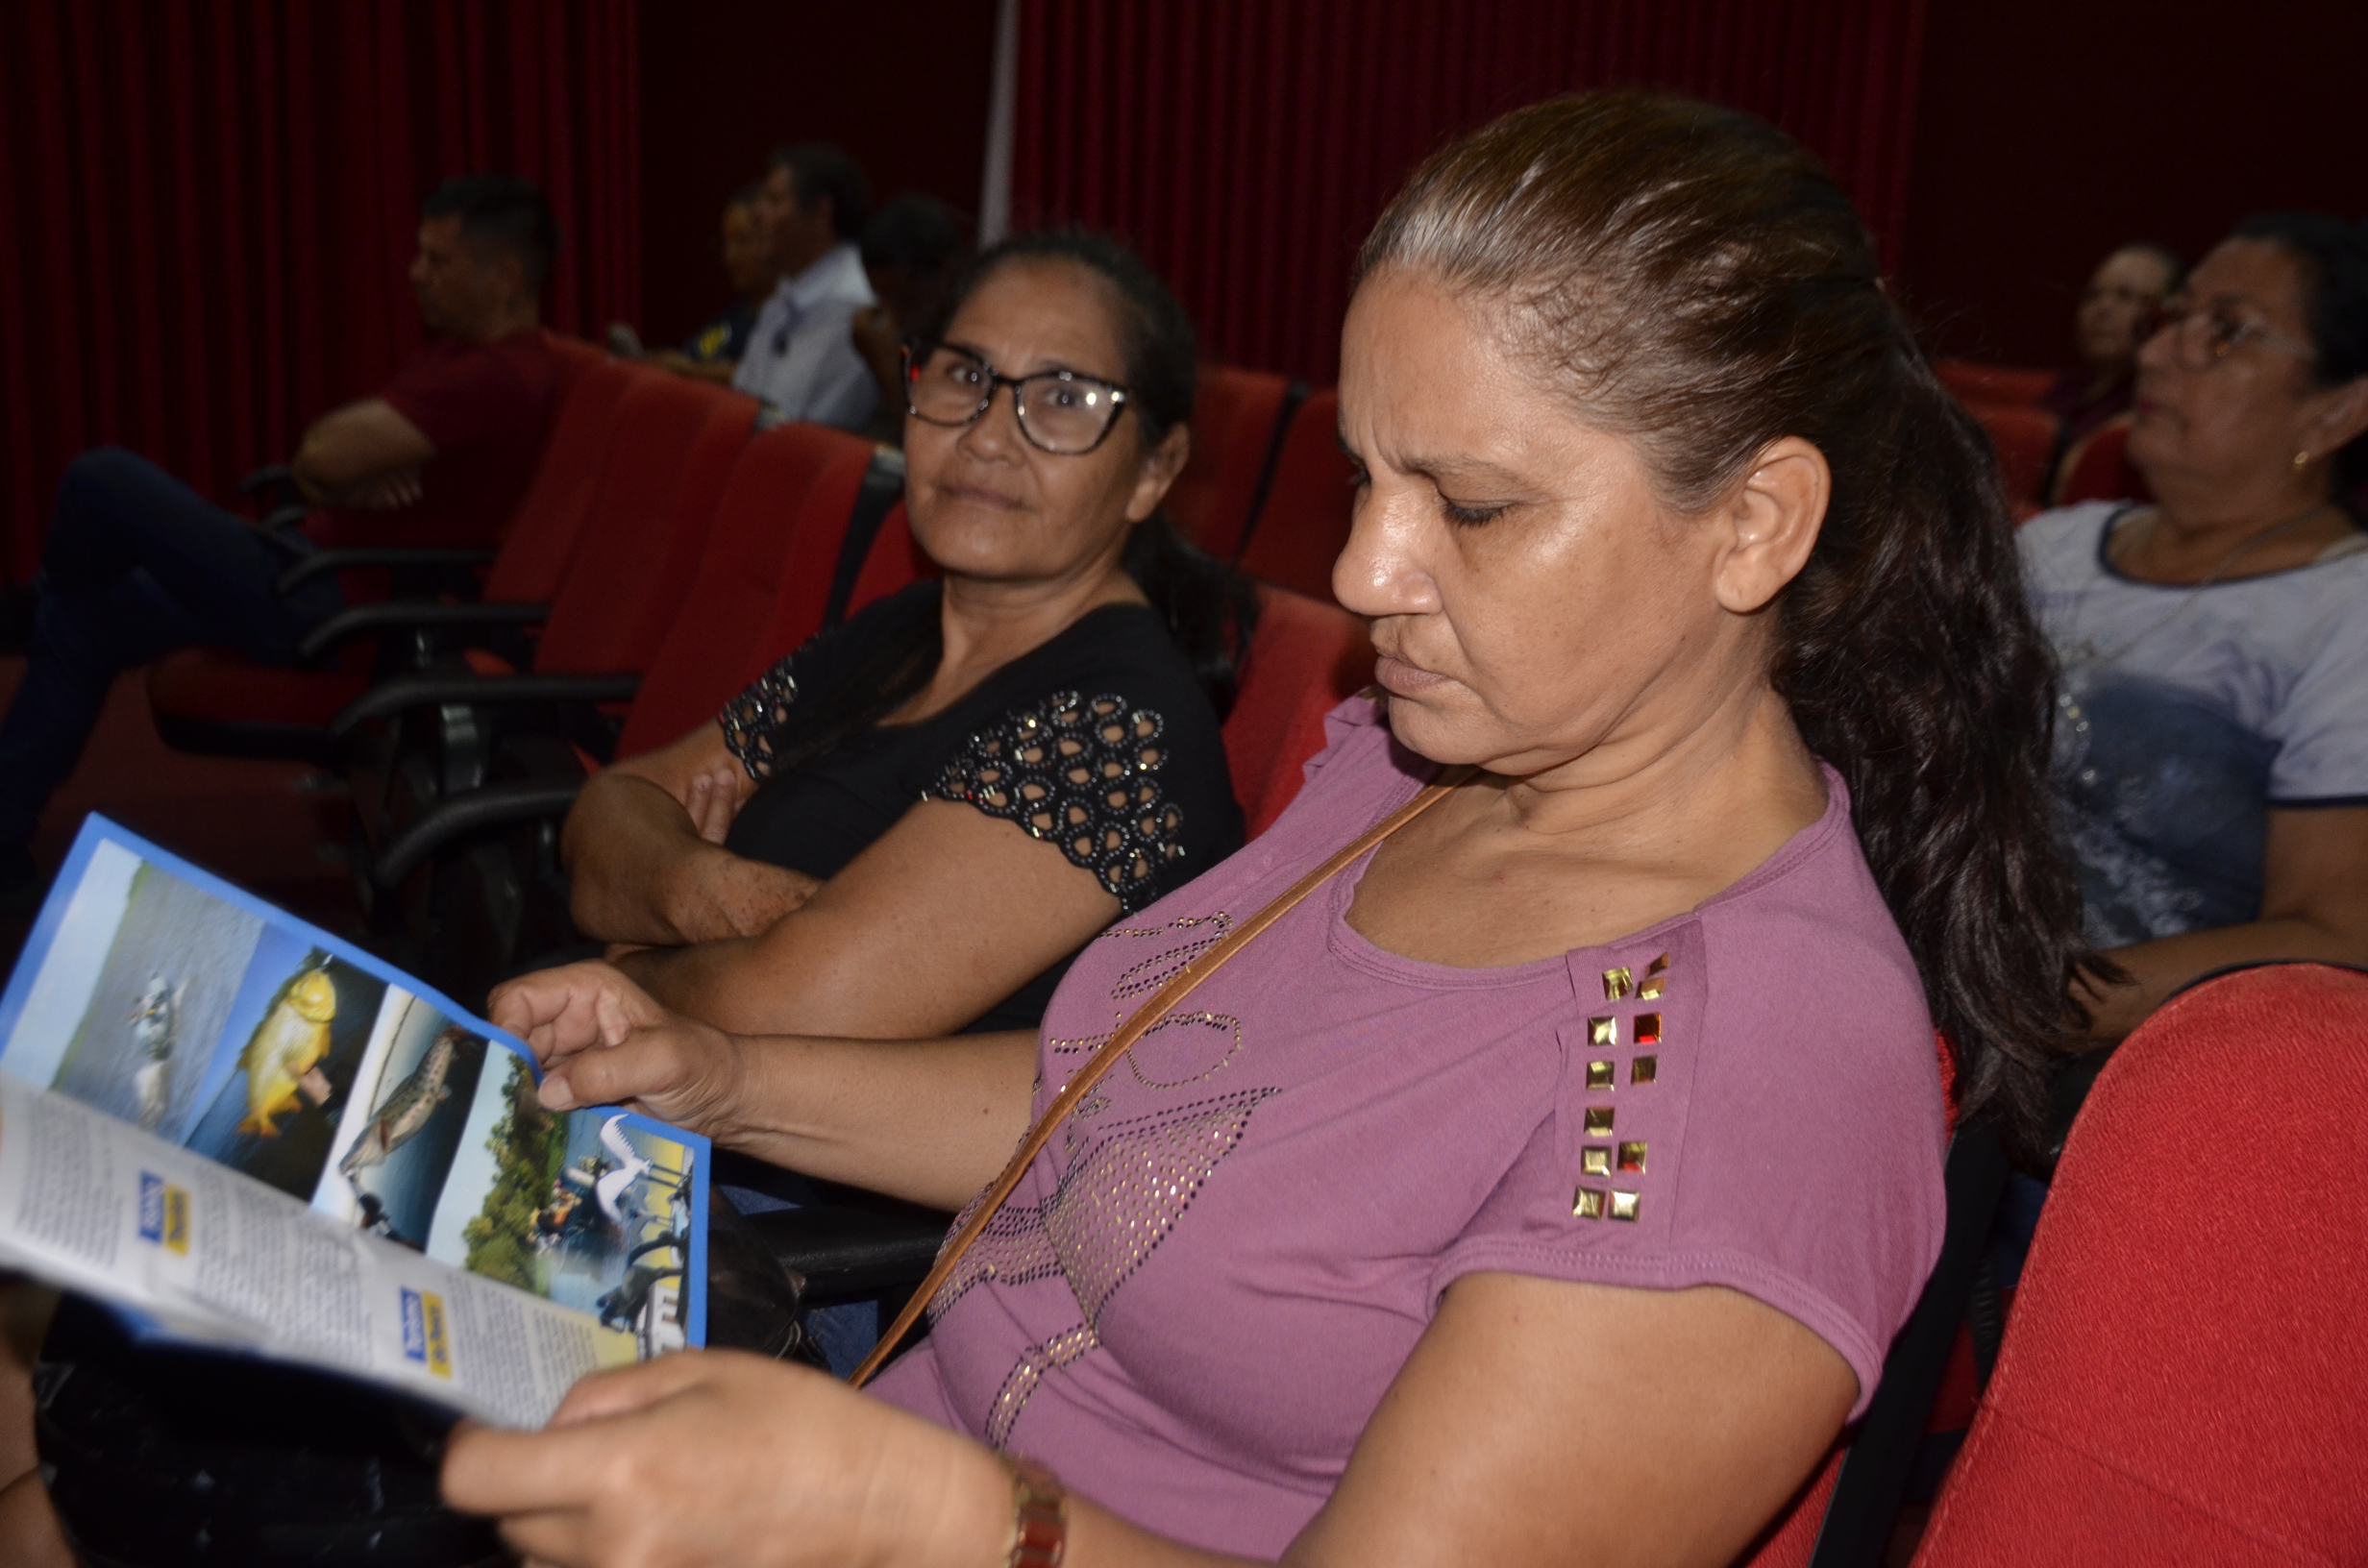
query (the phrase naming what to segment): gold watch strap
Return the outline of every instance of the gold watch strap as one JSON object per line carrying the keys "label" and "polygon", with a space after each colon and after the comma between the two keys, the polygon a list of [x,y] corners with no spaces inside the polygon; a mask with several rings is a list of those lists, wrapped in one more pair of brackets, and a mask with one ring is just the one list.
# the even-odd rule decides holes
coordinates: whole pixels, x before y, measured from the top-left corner
{"label": "gold watch strap", "polygon": [[1065,1555],[1068,1518],[1066,1491],[1052,1472],[1043,1464],[1023,1456],[1005,1454],[1004,1458],[1013,1475],[1015,1506],[1013,1533],[1005,1568],[1058,1568]]}

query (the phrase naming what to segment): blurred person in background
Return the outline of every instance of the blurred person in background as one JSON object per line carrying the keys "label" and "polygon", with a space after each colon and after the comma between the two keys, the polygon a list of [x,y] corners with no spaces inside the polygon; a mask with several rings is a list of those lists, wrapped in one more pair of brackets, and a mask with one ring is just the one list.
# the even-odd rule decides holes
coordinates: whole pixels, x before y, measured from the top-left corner
{"label": "blurred person in background", "polygon": [[2181,986],[2224,966],[2285,958],[2368,965],[2368,537],[2339,501],[2368,477],[2368,233],[2323,213],[2274,213],[2246,220],[2195,268],[2138,354],[2128,455],[2158,499],[2153,504],[2091,502],[2037,516],[2018,535],[2035,604],[2060,663],[2056,775],[2082,876],[2087,935],[2127,971],[2120,985],[2091,985],[2096,1037],[2117,1041]]}
{"label": "blurred person in background", "polygon": [[2100,263],[2082,293],[2075,319],[2076,340],[2082,365],[2064,372],[2039,402],[2042,407],[2059,418],[2058,455],[2112,419],[2131,409],[2136,353],[2161,302],[2183,282],[2185,262],[2166,246],[2137,241],[2116,249]]}
{"label": "blurred person in background", "polygon": [[869,184],[860,167],[844,151],[824,143],[800,143],[776,150],[758,189],[757,209],[766,229],[777,283],[759,310],[730,384],[763,401],[783,420],[804,420],[857,431],[866,428],[879,401],[879,389],[851,334],[855,315],[876,303],[864,270],[858,243],[870,212]]}
{"label": "blurred person in background", "polygon": [[621,355],[644,358],[668,371],[724,384],[731,383],[759,312],[779,281],[773,262],[770,233],[760,209],[758,184],[752,183],[733,194],[725,207],[722,219],[721,251],[723,268],[734,297],[730,307],[691,334],[678,350],[646,351],[636,331],[627,323],[612,324],[608,335],[610,349]]}
{"label": "blurred person in background", "polygon": [[852,336],[879,389],[879,402],[869,433],[885,442],[900,443],[905,408],[900,357],[907,337],[939,314],[949,290],[971,256],[964,219],[943,203],[922,195],[904,195],[884,204],[866,225],[861,249],[863,266],[877,304],[855,313]]}
{"label": "blurred person in background", "polygon": [[273,586],[293,561],[318,546],[478,547],[491,542],[529,482],[543,443],[555,384],[554,363],[539,326],[540,293],[558,248],[557,224],[537,187],[521,178],[482,172],[449,180],[424,202],[410,274],[428,341],[379,393],[322,415],[307,431],[287,465],[295,487],[314,509],[302,533],[267,531],[209,501],[148,460],[115,447],[77,456],[62,477],[42,551],[26,674],[0,725],[0,912],[30,909],[41,891],[27,847],[46,800],[73,771],[117,672],[190,644],[222,645],[265,664],[293,665],[303,636],[345,602],[334,575],[319,575],[284,598]]}

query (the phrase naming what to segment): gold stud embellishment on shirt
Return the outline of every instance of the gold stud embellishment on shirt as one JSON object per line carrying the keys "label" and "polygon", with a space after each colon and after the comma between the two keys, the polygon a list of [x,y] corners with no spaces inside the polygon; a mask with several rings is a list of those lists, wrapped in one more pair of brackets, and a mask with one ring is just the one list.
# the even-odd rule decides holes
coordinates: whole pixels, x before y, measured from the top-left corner
{"label": "gold stud embellishment on shirt", "polygon": [[1657,1075],[1657,1055],[1642,1055],[1634,1059],[1631,1064],[1630,1082],[1632,1086],[1655,1083]]}
{"label": "gold stud embellishment on shirt", "polygon": [[1609,1107],[1588,1107],[1585,1112],[1584,1122],[1584,1135],[1591,1138],[1607,1137],[1614,1132],[1614,1110]]}
{"label": "gold stud embellishment on shirt", "polygon": [[1606,1193],[1602,1190],[1582,1186],[1575,1189],[1572,1213],[1575,1217],[1590,1219],[1601,1219],[1604,1213]]}
{"label": "gold stud embellishment on shirt", "polygon": [[1602,977],[1605,1000],[1616,1002],[1626,999],[1633,990],[1633,976],[1630,968],[1624,967],[1603,970]]}
{"label": "gold stud embellishment on shirt", "polygon": [[1639,1014],[1634,1021],[1633,1043],[1640,1045],[1659,1044],[1662,1037],[1662,1018],[1659,1013]]}
{"label": "gold stud embellishment on shirt", "polygon": [[1647,968],[1645,980],[1639,986],[1637,992],[1640,999],[1650,1000],[1659,998],[1664,994],[1670,956],[1665,952],[1654,960]]}
{"label": "gold stud embellishment on shirt", "polygon": [[1612,1173],[1612,1147],[1607,1144],[1583,1146],[1581,1166],[1583,1175],[1588,1177],[1608,1178]]}
{"label": "gold stud embellishment on shirt", "polygon": [[1616,1019],[1611,1017],[1590,1017],[1590,1041],[1591,1045],[1602,1047],[1616,1046]]}
{"label": "gold stud embellishment on shirt", "polygon": [[1615,1087],[1615,1063],[1609,1060],[1597,1060],[1587,1063],[1586,1087],[1590,1091],[1610,1090]]}
{"label": "gold stud embellishment on shirt", "polygon": [[1609,1207],[1610,1217],[1616,1220],[1634,1222],[1638,1219],[1640,1196],[1638,1192],[1614,1190],[1609,1195],[1610,1200]]}
{"label": "gold stud embellishment on shirt", "polygon": [[1624,1172],[1643,1173],[1646,1167],[1647,1142],[1639,1140],[1620,1142],[1617,1147],[1617,1168]]}

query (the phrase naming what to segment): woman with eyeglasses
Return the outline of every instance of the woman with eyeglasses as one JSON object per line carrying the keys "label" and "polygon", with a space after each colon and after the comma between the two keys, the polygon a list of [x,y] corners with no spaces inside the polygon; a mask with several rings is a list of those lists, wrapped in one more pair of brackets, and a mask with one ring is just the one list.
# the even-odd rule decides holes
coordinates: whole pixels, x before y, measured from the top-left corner
{"label": "woman with eyeglasses", "polygon": [[2187,981],[2225,966],[2273,958],[2368,963],[2368,538],[2343,502],[2368,478],[2368,233],[2331,215],[2281,212],[2246,220],[2186,280],[2139,351],[2129,454],[2158,500],[2151,505],[2092,502],[2035,517],[2019,536],[2035,605],[2060,662],[2056,772],[2083,881],[2088,935],[2126,971],[2120,984],[2091,982],[2094,1035],[2115,1041]]}
{"label": "woman with eyeglasses", "polygon": [[913,538],[943,573],[814,638],[735,698],[716,721],[665,749],[618,765],[585,789],[564,830],[577,924],[651,993],[685,1013],[736,1031],[896,1038],[1034,1025],[1069,957],[1099,930],[1209,869],[1243,842],[1219,726],[1256,609],[1247,581],[1185,544],[1159,509],[1189,451],[1196,343],[1189,319],[1157,277],[1116,242],[1080,232],[1016,236],[976,259],[905,363],[907,502]]}

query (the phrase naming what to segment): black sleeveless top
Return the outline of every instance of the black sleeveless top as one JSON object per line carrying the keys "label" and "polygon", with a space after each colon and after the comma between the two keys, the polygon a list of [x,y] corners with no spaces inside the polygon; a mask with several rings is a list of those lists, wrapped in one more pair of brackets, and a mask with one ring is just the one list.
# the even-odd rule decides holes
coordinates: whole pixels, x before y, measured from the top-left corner
{"label": "black sleeveless top", "polygon": [[[720,717],[728,746],[760,786],[732,821],[726,846],[743,856],[827,880],[925,798],[957,800],[1019,825],[1097,875],[1130,916],[1211,868],[1243,844],[1243,819],[1232,793],[1218,716],[1189,662],[1155,611],[1140,603],[1102,606],[998,670],[945,710],[914,724],[873,724],[780,773],[773,764],[801,720],[917,633],[940,614],[940,584],[927,580],[867,608],[844,625],[818,634],[728,702]],[[973,1022],[971,1031],[1035,1028],[1071,959],[1066,957]],[[1024,918],[1024,912],[983,908],[982,919]]]}

